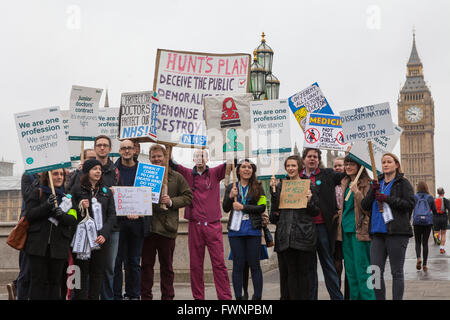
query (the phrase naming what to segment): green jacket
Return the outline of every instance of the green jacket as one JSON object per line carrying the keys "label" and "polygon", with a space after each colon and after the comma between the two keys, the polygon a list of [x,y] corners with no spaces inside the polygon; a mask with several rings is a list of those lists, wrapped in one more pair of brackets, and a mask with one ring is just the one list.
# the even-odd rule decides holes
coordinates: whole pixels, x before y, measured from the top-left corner
{"label": "green jacket", "polygon": [[152,216],[148,217],[149,223],[149,228],[146,228],[146,235],[153,233],[161,235],[170,238],[175,239],[177,235],[179,219],[179,209],[191,204],[193,197],[192,192],[187,182],[183,176],[177,172],[169,168],[168,171],[168,194],[172,201],[172,206],[167,209],[169,210],[163,210],[160,208],[160,204],[152,204]]}

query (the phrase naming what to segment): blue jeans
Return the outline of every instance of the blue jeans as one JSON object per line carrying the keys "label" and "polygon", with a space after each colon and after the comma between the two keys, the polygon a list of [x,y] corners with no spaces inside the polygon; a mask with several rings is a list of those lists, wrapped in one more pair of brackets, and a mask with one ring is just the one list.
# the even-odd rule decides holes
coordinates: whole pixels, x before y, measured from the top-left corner
{"label": "blue jeans", "polygon": [[239,236],[237,237],[229,237],[229,240],[233,258],[233,262],[232,279],[234,292],[236,298],[242,297],[243,281],[243,276],[245,264],[247,262],[250,268],[254,290],[254,297],[260,300],[262,296],[263,280],[262,271],[260,266],[261,244],[261,236]]}
{"label": "blue jeans", "polygon": [[[343,296],[339,288],[339,278],[336,271],[331,253],[327,230],[325,224],[316,224],[316,228],[318,237],[317,242],[316,249],[320,262],[324,276],[326,286],[331,300],[343,300]],[[318,300],[318,285],[317,262],[317,257],[315,253],[312,256],[312,261],[310,264],[310,300]]]}
{"label": "blue jeans", "polygon": [[30,283],[31,279],[30,271],[30,267],[28,255],[22,249],[19,254],[19,268],[20,268],[18,277],[16,281],[17,295],[17,300],[28,300],[29,298]]}
{"label": "blue jeans", "polygon": [[144,238],[143,233],[142,219],[136,220],[128,220],[121,223],[118,252],[115,263],[114,286],[114,300],[123,300],[122,292],[123,276],[123,266],[125,269],[125,297],[132,299],[140,299],[140,291],[141,271],[140,262]]}
{"label": "blue jeans", "polygon": [[110,238],[106,241],[104,249],[106,256],[106,260],[104,272],[103,283],[101,293],[101,300],[114,300],[113,284],[114,280],[114,275],[115,261],[117,256],[119,240],[119,231],[115,232],[111,232]]}

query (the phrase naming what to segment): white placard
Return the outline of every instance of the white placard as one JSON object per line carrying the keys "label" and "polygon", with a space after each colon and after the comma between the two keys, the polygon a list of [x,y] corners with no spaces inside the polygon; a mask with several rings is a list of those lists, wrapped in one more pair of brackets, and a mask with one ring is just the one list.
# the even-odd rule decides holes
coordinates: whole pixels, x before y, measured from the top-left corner
{"label": "white placard", "polygon": [[69,140],[69,126],[70,110],[60,110],[63,121],[65,134],[66,134],[66,139],[69,151],[71,161],[75,161],[80,160],[81,146],[81,141],[71,140]]}
{"label": "white placard", "polygon": [[119,108],[117,107],[115,108],[110,107],[106,108],[100,108],[98,111],[98,135],[104,135],[108,136],[111,140],[112,144],[111,148],[110,157],[120,157],[119,151],[120,143],[118,139],[119,119]]}
{"label": "white placard", "polygon": [[221,95],[237,95],[247,92],[250,67],[250,54],[215,54],[177,51],[158,49],[157,55],[153,90],[157,92],[160,100],[160,107],[158,111],[158,143],[173,143],[180,147],[205,147],[207,143],[207,134],[203,110],[203,99],[208,96]]}
{"label": "white placard", "polygon": [[146,216],[152,216],[152,189],[149,187],[118,187],[113,187],[114,191],[114,197],[116,212],[117,216],[137,215]]}
{"label": "white placard", "polygon": [[326,114],[310,113],[307,117],[306,125],[304,135],[304,141],[303,148],[309,148],[324,149],[329,150],[346,151],[349,144],[345,143],[342,129],[340,116]]}
{"label": "white placard", "polygon": [[62,168],[71,167],[71,162],[64,130],[64,126],[59,107],[53,107],[15,114],[14,114],[19,141],[21,148],[25,171],[26,174],[30,174]]}
{"label": "white placard", "polygon": [[394,131],[392,123],[392,118],[389,104],[388,102],[379,104],[366,106],[340,112],[344,137],[344,141],[347,143],[358,141],[365,141],[372,140],[377,137],[393,135]]}
{"label": "white placard", "polygon": [[[376,167],[381,166],[381,160],[384,153],[388,152],[392,152],[399,140],[403,130],[398,126],[393,122],[394,134],[389,136],[383,136],[372,139],[372,146]],[[349,155],[368,169],[372,170],[370,156],[368,146],[365,141],[356,141],[352,146]],[[379,175],[381,172],[377,170]]]}
{"label": "white placard", "polygon": [[69,140],[76,140],[93,141],[98,133],[98,111],[99,103],[103,90],[104,89],[92,88],[73,85],[70,98],[70,108],[69,131]]}

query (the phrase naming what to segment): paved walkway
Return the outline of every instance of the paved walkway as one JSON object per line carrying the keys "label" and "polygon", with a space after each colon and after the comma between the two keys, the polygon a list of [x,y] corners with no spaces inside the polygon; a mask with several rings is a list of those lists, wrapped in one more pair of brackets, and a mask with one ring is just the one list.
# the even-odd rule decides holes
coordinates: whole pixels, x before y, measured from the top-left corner
{"label": "paved walkway", "polygon": [[[428,272],[417,271],[415,265],[416,265],[415,246],[414,238],[411,238],[407,249],[405,265],[405,287],[404,300],[450,300],[450,270],[449,266],[450,256],[450,246],[446,244],[446,249],[447,253],[443,255],[439,254],[439,247],[435,245],[430,235],[429,250]],[[279,276],[278,269],[264,273],[264,277],[263,300],[275,300],[279,299]],[[175,288],[176,300],[193,300],[189,283],[176,283]],[[319,300],[328,300],[329,296],[324,284],[322,272],[319,267]],[[389,262],[387,262],[385,274],[387,299],[392,299],[391,283],[392,278],[390,272]],[[206,284],[206,299],[213,300],[217,299],[215,288],[213,284]],[[5,286],[0,287],[0,300],[7,300],[7,296]],[[156,300],[160,298],[159,284],[155,284],[154,296]],[[249,282],[249,293],[251,297],[253,291],[251,281]]]}

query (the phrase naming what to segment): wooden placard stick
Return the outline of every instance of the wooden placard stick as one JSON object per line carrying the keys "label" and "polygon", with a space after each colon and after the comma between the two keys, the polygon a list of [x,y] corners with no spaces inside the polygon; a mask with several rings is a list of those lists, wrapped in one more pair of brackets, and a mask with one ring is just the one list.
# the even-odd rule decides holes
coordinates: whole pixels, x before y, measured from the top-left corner
{"label": "wooden placard stick", "polygon": [[[49,181],[51,189],[53,195],[56,195],[53,182],[52,178],[51,171],[48,171],[49,179]],[[58,206],[57,201],[55,198],[54,205],[55,203],[55,208],[59,207]]]}
{"label": "wooden placard stick", "polygon": [[[232,167],[233,183],[233,188],[236,184],[236,179],[237,181],[235,169],[234,159],[233,159],[232,163]],[[234,198],[234,202],[237,202],[237,198],[236,195]]]}
{"label": "wooden placard stick", "polygon": [[[378,183],[378,179],[375,162],[373,151],[372,143],[371,140],[367,140],[369,151],[371,161],[372,171],[374,179],[372,179]],[[383,206],[382,203],[377,202],[378,204],[379,210],[382,214],[383,210]]]}
{"label": "wooden placard stick", "polygon": [[82,165],[84,162],[84,140],[82,140],[81,142],[81,146],[80,161]]}
{"label": "wooden placard stick", "polygon": [[[364,169],[364,165],[363,167],[362,164],[357,175],[354,181],[350,183],[352,184],[350,185],[354,184],[357,184],[361,174]],[[350,190],[345,199],[345,201],[349,201],[348,200],[352,192],[351,190]]]}
{"label": "wooden placard stick", "polygon": [[[161,196],[167,195],[168,193],[168,175],[169,163],[169,159],[171,159],[172,151],[172,145],[166,144],[165,143],[166,151],[165,171],[164,174],[163,183],[161,192]],[[160,207],[163,210],[168,210],[167,206],[165,204],[161,204]]]}

